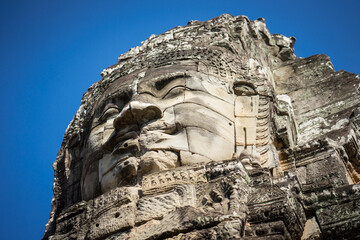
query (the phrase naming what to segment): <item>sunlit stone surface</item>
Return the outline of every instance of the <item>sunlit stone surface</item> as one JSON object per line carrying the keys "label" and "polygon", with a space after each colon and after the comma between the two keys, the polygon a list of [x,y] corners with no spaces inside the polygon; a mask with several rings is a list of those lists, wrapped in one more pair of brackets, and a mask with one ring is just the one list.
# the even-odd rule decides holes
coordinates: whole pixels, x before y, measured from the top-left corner
{"label": "sunlit stone surface", "polygon": [[63,143],[54,164],[55,178],[52,209],[43,239],[319,239],[360,238],[360,198],[359,175],[360,81],[357,75],[343,71],[335,72],[329,58],[323,54],[298,59],[294,53],[295,38],[269,33],[263,18],[251,22],[246,16],[232,16],[226,14],[205,22],[191,21],[184,27],[177,27],[157,36],[152,36],[141,45],[120,56],[118,63],[104,70],[100,81],[92,85],[84,96],[79,109],[66,131]]}

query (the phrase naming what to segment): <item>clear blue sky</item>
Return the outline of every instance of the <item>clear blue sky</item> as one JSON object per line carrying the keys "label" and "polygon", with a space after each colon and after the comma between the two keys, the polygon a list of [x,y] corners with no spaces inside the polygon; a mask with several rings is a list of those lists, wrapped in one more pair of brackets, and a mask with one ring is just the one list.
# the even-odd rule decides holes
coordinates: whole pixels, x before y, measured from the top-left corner
{"label": "clear blue sky", "polygon": [[329,1],[311,0],[293,1],[245,0],[199,1],[195,0],[169,1],[137,1],[105,0],[101,1],[63,0],[2,0],[0,4],[0,69],[1,73],[0,136],[0,239],[40,239],[49,216],[52,193],[53,176],[52,163],[55,159],[66,128],[79,106],[82,95],[93,82],[100,80],[100,71],[116,62],[118,56],[130,48],[138,45],[152,34],[159,34],[178,25],[186,25],[189,20],[198,20],[203,21],[225,13],[236,15],[246,15],[253,20],[263,16],[271,33],[279,33],[298,38],[295,47],[296,53],[300,58],[322,53],[331,57],[336,70],[344,69],[350,72],[359,73],[360,43],[360,1],[354,0]]}

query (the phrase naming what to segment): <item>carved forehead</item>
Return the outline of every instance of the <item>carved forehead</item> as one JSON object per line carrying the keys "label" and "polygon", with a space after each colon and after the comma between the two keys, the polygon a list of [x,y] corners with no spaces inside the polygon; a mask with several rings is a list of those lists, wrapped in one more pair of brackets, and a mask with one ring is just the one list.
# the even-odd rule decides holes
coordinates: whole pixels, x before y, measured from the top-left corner
{"label": "carved forehead", "polygon": [[171,73],[181,72],[190,71],[198,71],[198,62],[200,61],[194,60],[185,60],[183,61],[179,61],[158,67],[148,68],[145,75],[144,79],[149,79],[158,77],[160,75],[165,75]]}

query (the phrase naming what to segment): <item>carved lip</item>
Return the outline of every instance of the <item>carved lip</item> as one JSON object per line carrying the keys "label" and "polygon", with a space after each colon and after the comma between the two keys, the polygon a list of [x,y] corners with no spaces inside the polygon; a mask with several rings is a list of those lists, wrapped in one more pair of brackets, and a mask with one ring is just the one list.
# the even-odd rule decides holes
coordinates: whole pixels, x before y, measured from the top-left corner
{"label": "carved lip", "polygon": [[180,122],[166,123],[164,121],[162,125],[152,126],[147,127],[143,128],[146,132],[160,131],[161,132],[166,134],[173,135],[181,131],[183,127],[182,126]]}
{"label": "carved lip", "polygon": [[[131,153],[135,155],[140,151],[139,145],[137,137],[136,138],[133,138],[127,139],[116,144],[116,145],[113,149],[112,154],[116,154]],[[135,135],[137,136],[137,134]]]}
{"label": "carved lip", "polygon": [[159,130],[163,131],[162,132],[172,135],[177,133],[180,132],[183,127],[182,126],[179,122],[175,122],[175,123],[168,126]]}
{"label": "carved lip", "polygon": [[104,176],[114,169],[118,163],[123,162],[130,158],[131,157],[135,157],[130,153],[127,153],[123,154],[123,155],[119,157],[119,159],[112,164],[102,175],[103,176]]}
{"label": "carved lip", "polygon": [[113,152],[117,146],[118,149],[120,146],[119,144],[131,139],[137,139],[138,137],[138,133],[135,131],[133,130],[137,130],[137,126],[130,126],[129,128],[125,129],[122,131],[114,131],[110,136],[107,141],[103,144],[103,148],[108,151]]}

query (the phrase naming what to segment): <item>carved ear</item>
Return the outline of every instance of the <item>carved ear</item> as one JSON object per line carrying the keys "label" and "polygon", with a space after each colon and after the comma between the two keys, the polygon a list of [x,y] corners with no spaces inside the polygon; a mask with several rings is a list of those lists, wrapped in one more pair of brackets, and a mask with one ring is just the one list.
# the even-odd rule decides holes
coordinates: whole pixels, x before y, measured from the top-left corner
{"label": "carved ear", "polygon": [[256,95],[258,94],[253,84],[246,82],[235,82],[233,87],[234,91],[234,92],[237,96],[246,95]]}

